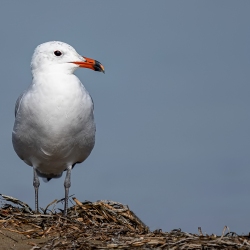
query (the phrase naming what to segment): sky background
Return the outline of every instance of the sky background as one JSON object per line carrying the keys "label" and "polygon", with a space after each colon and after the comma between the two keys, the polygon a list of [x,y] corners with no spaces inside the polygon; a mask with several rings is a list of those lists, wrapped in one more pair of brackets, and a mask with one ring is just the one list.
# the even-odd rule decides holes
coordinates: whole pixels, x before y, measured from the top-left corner
{"label": "sky background", "polygon": [[[249,55],[250,35],[250,1],[180,1],[176,0],[166,1],[129,0],[125,1],[54,1],[5,1],[1,6],[0,13],[1,49],[0,72],[1,76],[0,107],[1,126],[0,133],[0,156],[1,160],[0,193],[18,198],[34,208],[33,170],[19,159],[12,147],[11,136],[14,120],[14,107],[17,96],[31,84],[30,61],[35,47],[44,42],[57,40],[69,43],[82,55],[96,59],[105,66],[106,75],[86,69],[80,69],[75,72],[90,93],[95,102],[95,119],[97,127],[96,144],[89,158],[83,163],[75,167],[72,173],[72,186],[69,192],[82,201],[87,200],[93,201],[107,199],[121,202],[128,205],[152,230],[161,228],[165,232],[179,227],[185,232],[197,233],[200,226],[203,232],[221,234],[225,225],[238,234],[250,232],[250,152],[250,111],[250,59]],[[64,178],[52,180],[48,183],[41,182],[39,196],[40,206],[44,208],[52,201],[64,197]]]}

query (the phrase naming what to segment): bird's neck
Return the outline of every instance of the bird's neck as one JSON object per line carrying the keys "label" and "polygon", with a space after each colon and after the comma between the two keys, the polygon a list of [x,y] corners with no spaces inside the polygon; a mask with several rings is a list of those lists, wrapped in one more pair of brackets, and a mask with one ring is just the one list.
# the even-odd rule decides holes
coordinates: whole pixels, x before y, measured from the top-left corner
{"label": "bird's neck", "polygon": [[35,75],[46,74],[52,74],[56,75],[58,74],[63,75],[63,74],[67,75],[71,75],[75,72],[74,71],[79,67],[70,63],[64,63],[62,64],[51,64],[41,65],[41,66],[37,68],[33,68],[31,69],[33,77],[33,78],[37,76]]}

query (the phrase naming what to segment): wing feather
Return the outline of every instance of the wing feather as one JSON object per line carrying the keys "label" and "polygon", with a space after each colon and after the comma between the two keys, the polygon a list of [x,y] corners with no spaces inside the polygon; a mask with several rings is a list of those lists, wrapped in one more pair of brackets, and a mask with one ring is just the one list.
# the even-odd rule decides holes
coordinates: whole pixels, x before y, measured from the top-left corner
{"label": "wing feather", "polygon": [[26,92],[25,92],[21,94],[16,101],[15,108],[15,118],[17,114],[22,101],[22,99]]}

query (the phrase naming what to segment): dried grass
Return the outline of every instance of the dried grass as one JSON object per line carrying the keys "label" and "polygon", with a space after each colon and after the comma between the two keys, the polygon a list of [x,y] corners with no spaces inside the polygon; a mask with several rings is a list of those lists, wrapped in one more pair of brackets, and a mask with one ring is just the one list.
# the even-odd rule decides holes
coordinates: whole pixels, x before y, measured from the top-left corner
{"label": "dried grass", "polygon": [[[30,240],[31,249],[82,249],[86,250],[91,249],[178,249],[201,249],[205,250],[222,249],[242,249],[250,249],[250,239],[249,235],[238,235],[234,233],[230,233],[227,227],[224,228],[221,236],[211,235],[203,235],[201,228],[198,229],[199,234],[192,234],[183,232],[179,229],[168,232],[163,232],[159,229],[151,233],[149,229],[126,205],[116,202],[104,200],[95,202],[81,202],[75,198],[72,198],[76,204],[69,209],[67,217],[63,217],[61,212],[55,212],[56,200],[51,203],[43,210],[44,214],[34,214],[28,205],[12,197],[2,195],[4,200],[4,204],[0,210],[0,228],[11,232],[23,235]],[[39,243],[33,243],[32,240],[46,238],[45,242]],[[7,236],[0,230],[0,234],[10,237],[12,236]],[[14,206],[5,201],[17,204]],[[17,241],[13,237],[12,241]]]}

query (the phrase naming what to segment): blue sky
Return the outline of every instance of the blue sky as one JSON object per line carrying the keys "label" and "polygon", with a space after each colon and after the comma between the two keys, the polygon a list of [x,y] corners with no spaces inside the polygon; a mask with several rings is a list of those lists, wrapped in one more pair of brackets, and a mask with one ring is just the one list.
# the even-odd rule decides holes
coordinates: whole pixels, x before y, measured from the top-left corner
{"label": "blue sky", "polygon": [[[92,201],[104,199],[115,200],[126,204],[152,229],[161,228],[166,231],[176,228],[195,233],[198,227],[202,227],[203,232],[220,234],[225,225],[238,234],[249,232],[250,186],[250,133],[249,97],[250,93],[249,49],[250,39],[250,1],[141,1],[57,1],[29,2],[4,2],[0,10],[1,50],[0,68],[1,72],[0,109],[1,122],[0,139],[1,172],[0,179],[0,192],[18,198],[34,207],[34,192],[32,184],[33,170],[19,159],[12,148],[11,135],[14,119],[14,107],[17,96],[31,84],[30,61],[36,45],[53,40],[59,40],[70,44],[82,55],[96,59],[105,66],[106,74],[100,74],[86,69],[78,70],[76,73],[90,93],[95,102],[95,117],[97,128],[96,145],[90,157],[83,163],[75,167],[72,173],[72,186],[70,190],[80,201],[88,200]],[[40,184],[40,206],[44,207],[56,198],[64,197],[63,178]]]}

